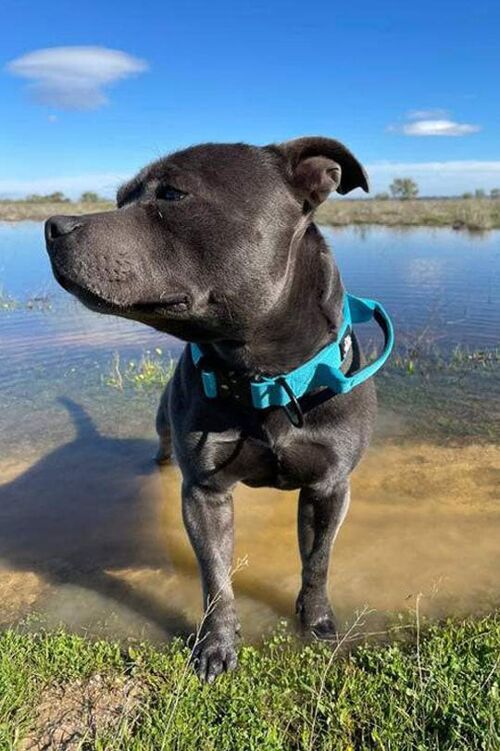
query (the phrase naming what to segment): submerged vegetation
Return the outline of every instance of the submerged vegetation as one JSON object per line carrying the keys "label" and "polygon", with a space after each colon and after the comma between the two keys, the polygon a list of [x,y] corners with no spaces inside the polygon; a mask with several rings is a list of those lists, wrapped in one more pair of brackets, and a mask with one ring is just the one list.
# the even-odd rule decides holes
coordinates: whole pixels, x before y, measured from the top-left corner
{"label": "submerged vegetation", "polygon": [[4,311],[8,312],[20,310],[25,310],[29,311],[34,310],[41,311],[39,310],[48,311],[52,309],[52,301],[50,296],[45,294],[32,295],[22,300],[16,298],[7,292],[0,283],[0,311]]}
{"label": "submerged vegetation", "polygon": [[[440,350],[430,337],[415,335],[402,341],[376,380],[381,410],[393,410],[405,424],[408,433],[434,440],[452,442],[470,439],[500,443],[500,349],[479,350],[457,347],[448,353]],[[105,386],[121,391],[129,390],[154,392],[163,389],[173,373],[176,360],[158,348],[153,353],[146,351],[141,357],[122,361],[117,352],[113,355],[110,363],[101,370],[101,380]],[[486,395],[479,399],[479,393]]]}
{"label": "submerged vegetation", "polygon": [[115,352],[108,372],[103,377],[103,382],[108,386],[123,391],[124,387],[128,384],[138,389],[155,388],[163,388],[168,382],[173,374],[176,364],[170,355],[164,358],[162,349],[156,347],[153,354],[147,349],[138,360],[128,360],[123,366],[119,353]]}
{"label": "submerged vegetation", "polygon": [[299,643],[282,628],[259,647],[243,646],[237,673],[221,677],[213,686],[200,685],[189,667],[189,652],[178,640],[159,650],[147,643],[120,643],[101,640],[93,641],[63,632],[30,634],[9,629],[0,636],[0,748],[26,749],[57,748],[76,749],[166,749],[216,751],[306,751],[392,749],[399,751],[421,749],[494,751],[500,742],[498,680],[498,656],[500,648],[500,621],[495,616],[431,625],[419,623],[392,633],[390,642],[370,643],[352,628],[340,644]]}
{"label": "submerged vegetation", "polygon": [[400,342],[389,362],[377,378],[377,391],[382,408],[390,409],[405,419],[410,434],[422,436],[428,439],[454,443],[472,439],[500,443],[500,349],[476,350],[458,346],[449,352],[444,352],[431,340],[419,335]]}
{"label": "submerged vegetation", "polygon": [[[397,348],[376,379],[380,405],[384,409],[393,410],[404,420],[407,430],[431,440],[458,441],[471,439],[500,442],[500,348],[470,349],[459,345],[450,351],[441,349],[430,331],[425,326],[422,331],[406,335],[399,331]],[[157,399],[157,394],[169,381],[175,369],[175,361],[171,354],[158,348],[133,355],[115,352],[105,363],[102,359],[95,363],[100,384],[118,392],[143,392],[148,394],[148,399]],[[15,311],[51,312],[52,299],[45,295],[32,296],[20,301],[0,288],[0,314]],[[375,356],[377,349],[369,344],[363,347],[368,356]]]}

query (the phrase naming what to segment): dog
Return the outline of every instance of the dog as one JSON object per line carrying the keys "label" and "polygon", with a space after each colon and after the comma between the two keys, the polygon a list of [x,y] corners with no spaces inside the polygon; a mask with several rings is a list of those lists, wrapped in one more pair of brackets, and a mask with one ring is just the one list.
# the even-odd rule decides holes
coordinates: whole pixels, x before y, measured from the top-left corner
{"label": "dog", "polygon": [[[361,164],[341,142],[325,137],[307,137],[261,147],[244,144],[204,144],[178,151],[147,166],[118,190],[116,210],[88,215],[51,217],[45,224],[46,245],[57,282],[92,310],[132,319],[196,345],[204,353],[201,371],[188,344],[162,397],[157,416],[160,464],[175,456],[182,473],[182,505],[184,522],[199,564],[203,588],[205,612],[202,635],[196,644],[195,663],[200,679],[212,682],[219,674],[236,668],[239,629],[230,577],[233,552],[232,491],[236,483],[300,490],[298,505],[298,537],[303,576],[295,608],[302,628],[324,639],[335,637],[337,627],[327,592],[330,550],[350,504],[349,477],[368,445],[376,417],[376,396],[372,378],[347,393],[333,394],[317,388],[285,408],[256,409],[243,397],[247,381],[291,372],[337,338],[342,325],[344,288],[331,252],[314,221],[314,210],[334,192],[345,194],[359,187],[368,192],[367,176]],[[202,370],[220,374],[229,392],[227,397],[207,398]],[[354,334],[341,371],[349,373],[364,361]]]}

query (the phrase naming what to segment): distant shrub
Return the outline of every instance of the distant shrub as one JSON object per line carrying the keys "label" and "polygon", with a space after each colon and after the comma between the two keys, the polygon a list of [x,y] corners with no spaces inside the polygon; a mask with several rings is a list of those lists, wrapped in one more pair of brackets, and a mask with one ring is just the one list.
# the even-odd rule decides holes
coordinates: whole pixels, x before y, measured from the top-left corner
{"label": "distant shrub", "polygon": [[107,200],[100,196],[96,192],[90,191],[85,191],[80,197],[80,202],[87,203],[92,203],[103,202]]}
{"label": "distant shrub", "polygon": [[405,200],[417,197],[419,191],[418,186],[415,181],[410,178],[395,178],[389,188],[391,195],[395,198]]}
{"label": "distant shrub", "polygon": [[391,198],[390,197],[389,193],[385,192],[383,192],[375,194],[374,199],[377,200],[388,200]]}
{"label": "distant shrub", "polygon": [[58,191],[50,194],[31,194],[26,197],[25,201],[32,203],[43,203],[47,202],[54,203],[65,203],[70,202],[70,199],[65,196],[62,192]]}
{"label": "distant shrub", "polygon": [[486,193],[484,189],[476,189],[475,192],[475,198],[480,199],[484,198],[486,197]]}

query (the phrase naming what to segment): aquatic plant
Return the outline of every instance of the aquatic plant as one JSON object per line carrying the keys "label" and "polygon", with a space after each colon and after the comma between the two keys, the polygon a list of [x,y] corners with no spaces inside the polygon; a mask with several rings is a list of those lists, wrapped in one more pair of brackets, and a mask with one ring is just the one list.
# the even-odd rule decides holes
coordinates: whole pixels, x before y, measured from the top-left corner
{"label": "aquatic plant", "polygon": [[24,300],[17,299],[6,291],[4,287],[0,284],[0,310],[9,311],[17,310],[21,309],[29,311],[48,311],[52,309],[52,301],[50,295],[42,294],[33,295]]}
{"label": "aquatic plant", "polygon": [[123,391],[127,383],[137,389],[162,388],[167,384],[173,373],[176,364],[169,354],[165,360],[162,348],[155,348],[154,352],[146,350],[138,361],[128,360],[123,367],[119,353],[115,352],[108,372],[103,376],[103,381],[107,386]]}
{"label": "aquatic plant", "polygon": [[0,285],[0,310],[8,311],[15,310],[19,305],[18,301],[5,291],[3,285]]}
{"label": "aquatic plant", "polygon": [[[486,349],[474,349],[458,346],[451,350],[441,348],[435,337],[424,331],[401,337],[397,349],[377,378],[377,390],[381,410],[392,410],[400,416],[408,431],[422,437],[447,441],[470,439],[500,442],[500,421],[498,417],[500,409],[500,348]],[[131,389],[143,394],[146,399],[156,399],[173,374],[176,361],[169,355],[165,356],[161,349],[146,352],[137,359],[126,359],[116,352],[104,372],[100,370],[101,382],[107,387],[123,393]],[[377,347],[369,342],[364,348],[369,360],[377,354]],[[487,394],[487,398],[477,398],[478,393]]]}

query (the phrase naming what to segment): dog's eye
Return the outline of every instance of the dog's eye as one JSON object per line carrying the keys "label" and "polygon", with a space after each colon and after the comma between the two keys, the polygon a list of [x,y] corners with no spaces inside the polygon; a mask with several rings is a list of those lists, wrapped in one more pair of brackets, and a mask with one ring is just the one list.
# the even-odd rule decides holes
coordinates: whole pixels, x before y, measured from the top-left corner
{"label": "dog's eye", "polygon": [[156,193],[156,198],[160,200],[171,201],[178,201],[182,199],[188,194],[175,188],[172,186],[168,185],[159,187]]}

